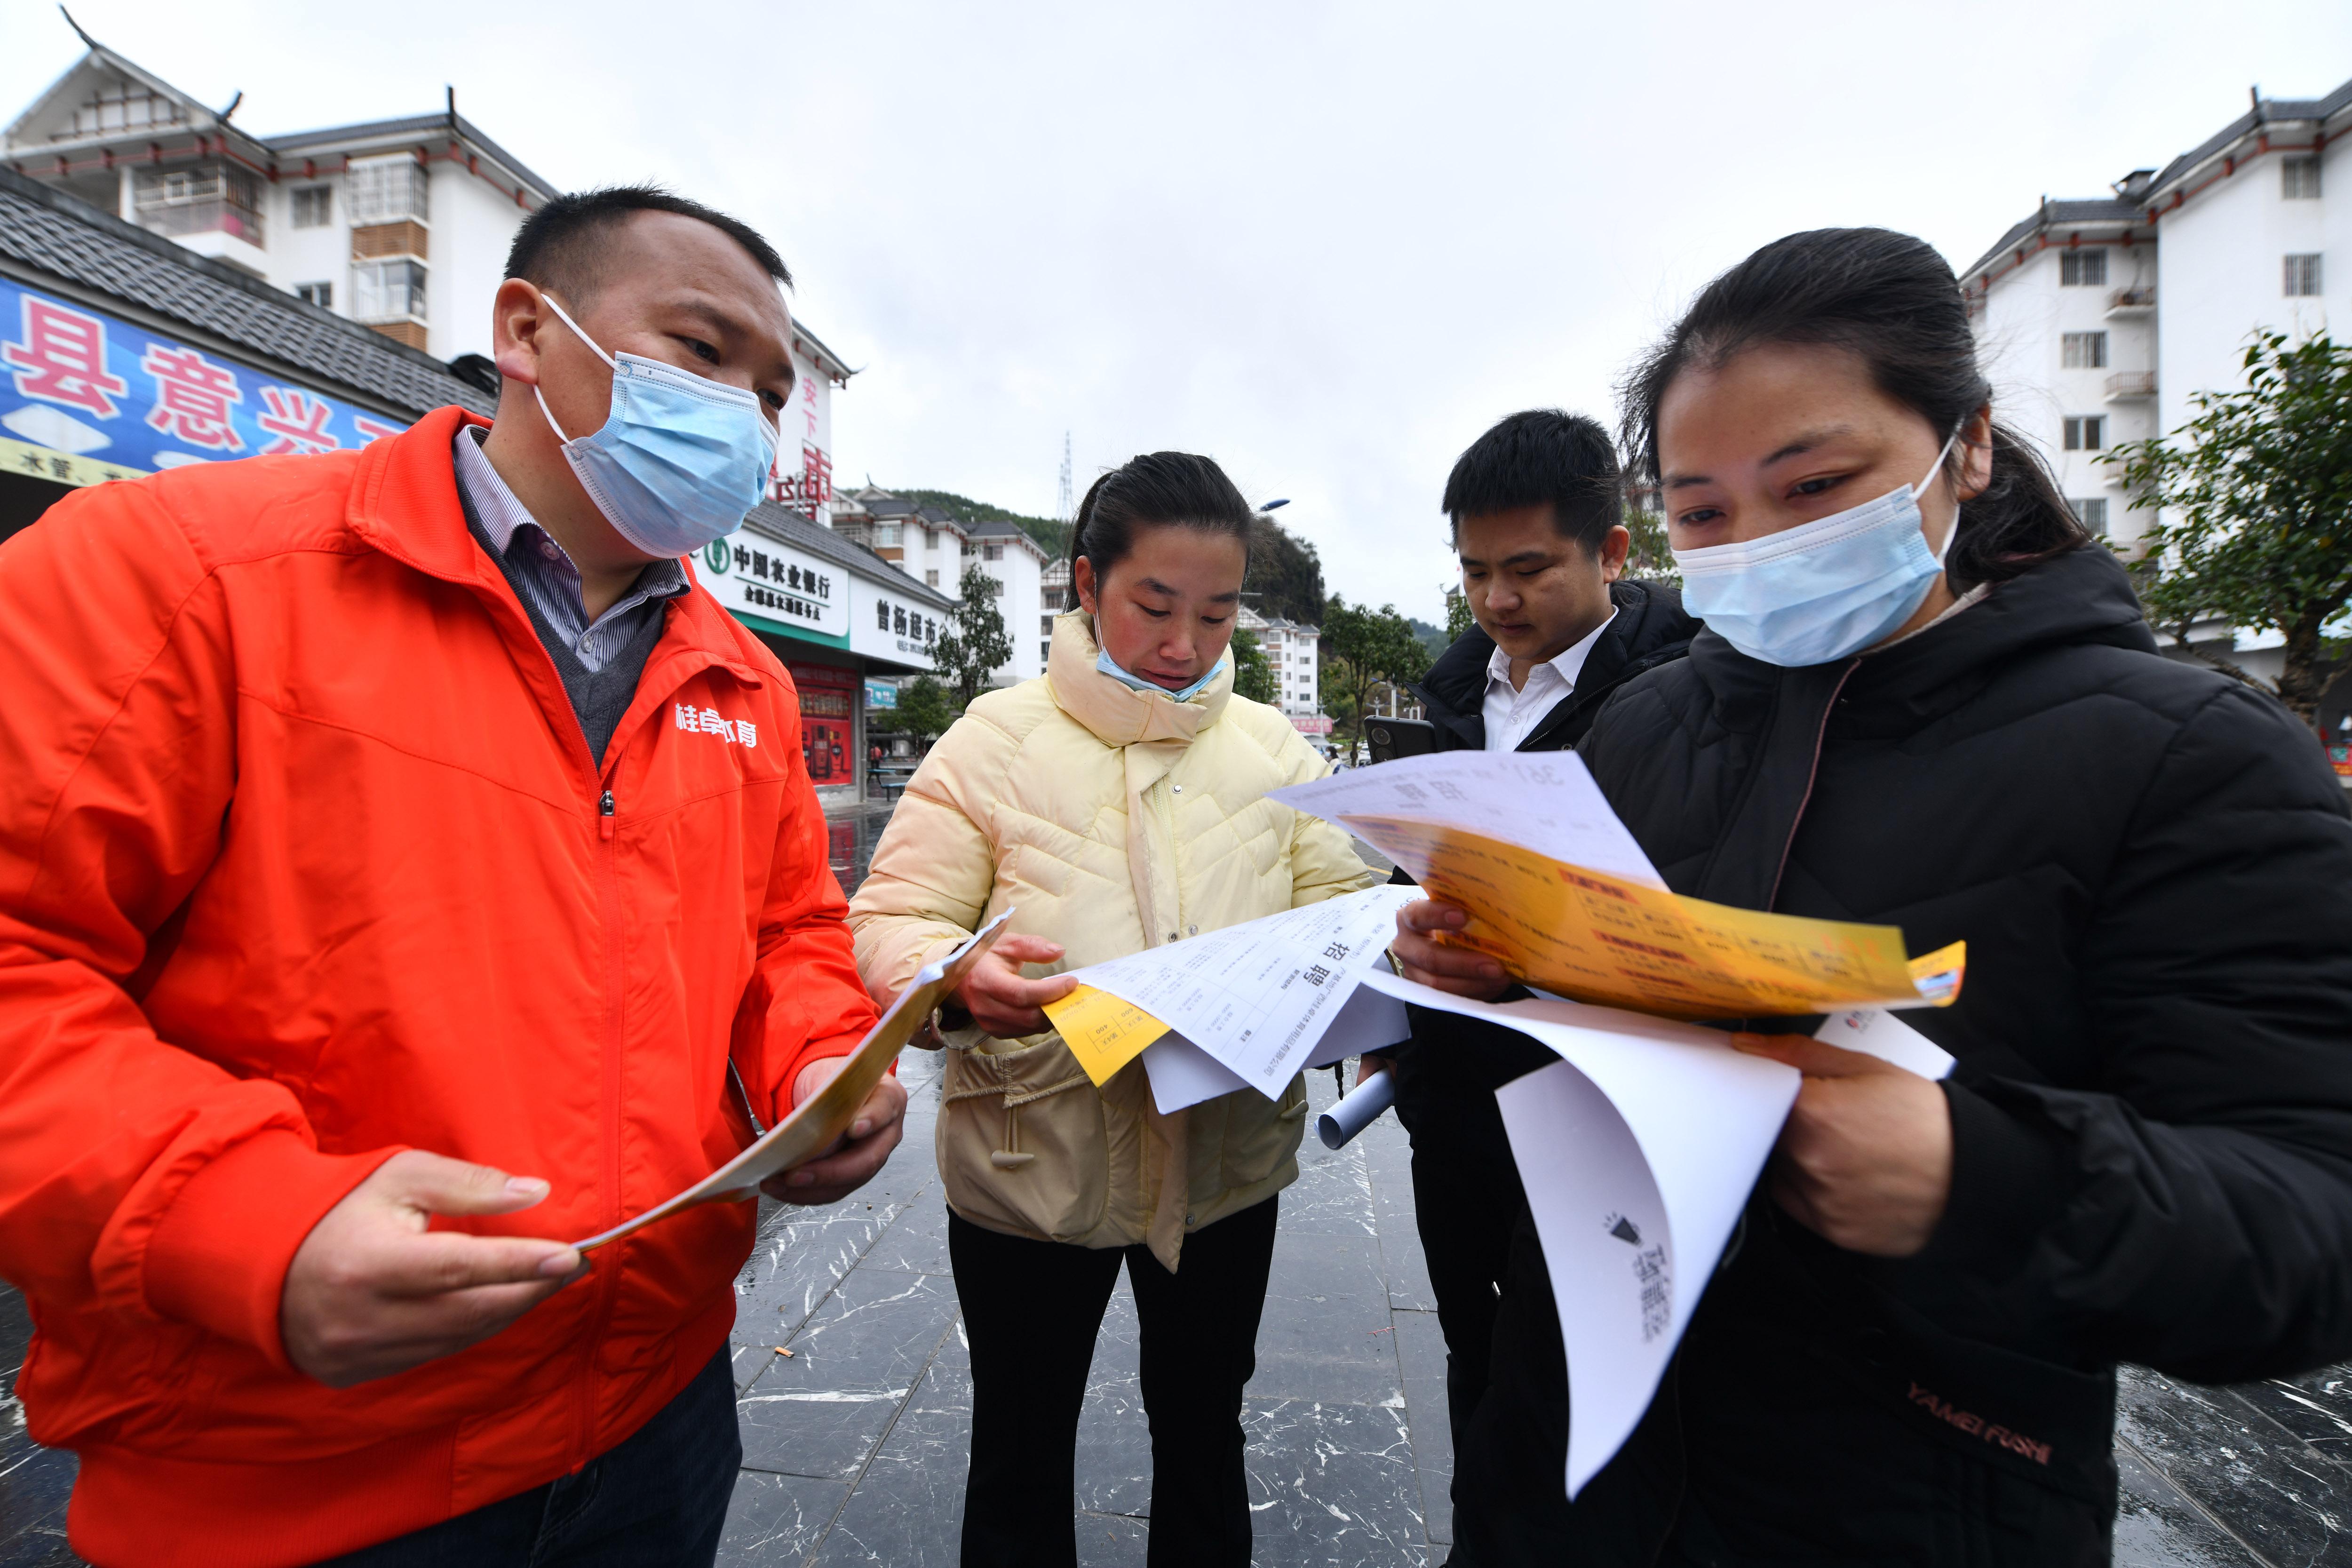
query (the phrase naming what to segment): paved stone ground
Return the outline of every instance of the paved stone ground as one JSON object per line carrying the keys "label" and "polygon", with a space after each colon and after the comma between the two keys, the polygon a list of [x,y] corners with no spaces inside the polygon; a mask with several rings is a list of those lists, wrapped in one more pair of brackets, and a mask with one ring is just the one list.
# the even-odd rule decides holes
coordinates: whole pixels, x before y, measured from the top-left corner
{"label": "paved stone ground", "polygon": [[[758,1245],[740,1278],[734,1361],[745,1456],[720,1560],[725,1565],[864,1564],[929,1568],[955,1563],[971,1404],[968,1360],[946,1256],[944,1207],[929,1150],[937,1100],[937,1058],[912,1052],[901,1067],[913,1097],[908,1140],[892,1166],[864,1193],[824,1210],[764,1205]],[[1298,1184],[1286,1193],[1246,1420],[1258,1562],[1266,1565],[1413,1567],[1444,1561],[1451,1535],[1442,1347],[1414,1223],[1405,1141],[1391,1117],[1336,1154],[1309,1140]],[[2126,1489],[2116,1560],[2128,1568],[2282,1568],[2352,1563],[2352,1367],[2231,1389],[2199,1388],[2135,1370],[2125,1379],[2117,1449]],[[1125,1289],[1113,1292],[1082,1426],[1076,1508],[1082,1563],[1141,1564],[1149,1529],[1148,1433],[1137,1390],[1136,1318]],[[0,1405],[0,1568],[69,1565],[61,1524],[72,1459],[28,1443],[14,1405]],[[879,816],[838,820],[834,858],[845,881],[862,875]],[[0,1289],[0,1365],[12,1378],[30,1327],[18,1298]],[[1330,1075],[1309,1080],[1318,1110],[1334,1098]]]}

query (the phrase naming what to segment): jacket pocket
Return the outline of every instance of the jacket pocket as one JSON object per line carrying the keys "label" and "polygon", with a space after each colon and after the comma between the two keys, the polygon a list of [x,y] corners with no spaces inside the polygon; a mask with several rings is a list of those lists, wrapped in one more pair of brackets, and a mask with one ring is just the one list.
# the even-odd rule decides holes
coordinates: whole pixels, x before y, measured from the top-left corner
{"label": "jacket pocket", "polygon": [[1304,1076],[1295,1076],[1280,1100],[1271,1105],[1255,1092],[1240,1091],[1225,1097],[1221,1178],[1226,1192],[1248,1188],[1273,1178],[1297,1155],[1309,1105]]}
{"label": "jacket pocket", "polygon": [[1098,1227],[1107,1208],[1108,1183],[1108,1137],[1100,1095],[1057,1036],[994,1055],[950,1044],[945,1065],[936,1148],[947,1197],[955,1213],[986,1228],[1060,1242],[1077,1242]]}

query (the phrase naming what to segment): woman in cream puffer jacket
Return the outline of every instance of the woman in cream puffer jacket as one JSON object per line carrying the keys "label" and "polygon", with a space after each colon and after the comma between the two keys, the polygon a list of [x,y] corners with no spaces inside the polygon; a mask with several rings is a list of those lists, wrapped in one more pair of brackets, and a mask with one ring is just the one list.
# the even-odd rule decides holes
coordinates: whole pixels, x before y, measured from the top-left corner
{"label": "woman in cream puffer jacket", "polygon": [[[975,1376],[974,1451],[964,1533],[964,1563],[1069,1561],[1072,1445],[1096,1330],[1124,1253],[1144,1325],[1144,1393],[1155,1439],[1152,1562],[1247,1562],[1249,1538],[1238,1414],[1272,1247],[1274,1194],[1295,1179],[1307,1100],[1298,1078],[1277,1102],[1244,1089],[1165,1116],[1157,1110],[1139,1058],[1097,1090],[1053,1030],[995,1039],[944,1009],[938,1034],[947,1051],[937,1143]],[[1228,659],[1188,699],[1104,671],[1092,616],[1076,611],[1056,618],[1045,676],[980,697],[930,752],[898,807],[848,914],[861,973],[877,999],[895,995],[919,968],[1006,908],[1015,910],[1011,931],[1061,944],[1055,973],[1356,890],[1376,882],[1339,830],[1267,798],[1268,792],[1323,775],[1327,766],[1276,710],[1234,695]],[[1119,597],[1130,536],[1159,536],[1153,550],[1226,548],[1232,562],[1222,633],[1202,665],[1221,660],[1247,552],[1242,540],[1192,526],[1140,526],[1099,502],[1100,484],[1079,521],[1079,586]],[[1207,458],[1187,458],[1224,488],[1245,531],[1249,510]],[[1141,465],[1181,458],[1160,453],[1106,477],[1108,485]],[[1219,1325],[1236,1342],[1221,1357]]]}
{"label": "woman in cream puffer jacket", "polygon": [[[1277,710],[1232,694],[1230,664],[1191,702],[1136,691],[1098,670],[1089,616],[1075,612],[1056,617],[1046,676],[980,697],[930,752],[902,797],[848,914],[861,973],[877,998],[892,997],[925,964],[1008,907],[1017,910],[1011,929],[1062,943],[1068,970],[1362,889],[1376,881],[1339,830],[1266,798],[1267,792],[1322,776],[1328,766]],[[1005,1233],[1099,1248],[1147,1241],[1164,1267],[1177,1268],[1185,1234],[1258,1202],[1295,1180],[1307,1097],[1297,1079],[1279,1103],[1244,1090],[1164,1117],[1155,1110],[1139,1058],[1097,1092],[1054,1032],[1000,1041],[964,1028],[943,1032],[949,1054],[936,1147],[951,1208],[974,1223]],[[1182,1179],[1168,1180],[1170,1154],[1181,1149]]]}

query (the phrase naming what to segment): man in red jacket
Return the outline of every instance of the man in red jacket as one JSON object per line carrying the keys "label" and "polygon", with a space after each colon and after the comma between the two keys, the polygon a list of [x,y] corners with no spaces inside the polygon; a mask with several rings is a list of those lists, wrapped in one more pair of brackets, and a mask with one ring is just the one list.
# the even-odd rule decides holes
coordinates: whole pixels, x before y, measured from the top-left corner
{"label": "man in red jacket", "polygon": [[[572,1246],[705,1175],[740,1147],[746,1108],[772,1121],[825,1081],[871,1023],[800,747],[796,695],[775,657],[694,584],[683,559],[739,523],[764,483],[793,375],[781,259],[743,225],[659,190],[562,197],[522,226],[494,308],[502,393],[494,426],[448,407],[362,451],[192,467],[80,491],[0,552],[0,1275],[27,1294],[38,1330],[17,1389],[34,1437],[81,1456],[68,1526],[75,1549],[101,1564],[291,1565],[356,1552],[368,1563],[709,1563],[739,1460],[727,1345],[752,1206],[694,1208],[585,1258]],[[774,1184],[785,1201],[830,1202],[871,1177],[898,1141],[905,1093],[890,1079],[866,1103],[845,1147]]]}

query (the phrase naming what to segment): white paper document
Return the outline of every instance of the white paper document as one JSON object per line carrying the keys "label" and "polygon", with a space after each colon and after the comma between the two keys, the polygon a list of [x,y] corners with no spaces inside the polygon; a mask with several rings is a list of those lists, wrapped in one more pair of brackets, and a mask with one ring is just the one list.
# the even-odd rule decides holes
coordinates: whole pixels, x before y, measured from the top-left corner
{"label": "white paper document", "polygon": [[1536,851],[1554,859],[1663,889],[1663,880],[1574,752],[1496,752],[1453,751],[1396,760],[1272,792],[1272,798],[1345,828],[1347,816],[1398,816],[1441,823]]}
{"label": "white paper document", "polygon": [[1317,1119],[1318,1136],[1327,1148],[1336,1151],[1345,1145],[1395,1103],[1394,1072],[1383,1071],[1360,1083]]}
{"label": "white paper document", "polygon": [[[1412,887],[1382,885],[1070,972],[1075,977],[1149,1014],[1226,1070],[1240,1084],[1277,1099],[1295,1074],[1308,1065],[1363,974],[1381,960],[1395,930],[1395,910],[1422,895]],[[1167,1036],[1144,1052],[1149,1072],[1151,1052],[1168,1044]],[[1155,1098],[1169,1110],[1155,1074]]]}
{"label": "white paper document", "polygon": [[1571,1394],[1566,1487],[1571,1499],[1617,1453],[1643,1417],[1798,1093],[1800,1074],[1785,1065],[1735,1050],[1720,1030],[1551,998],[1496,1005],[1467,1001],[1384,973],[1367,976],[1365,986],[1420,1005],[1496,1022],[1548,1046],[1562,1060],[1503,1086],[1496,1094],[1546,1258],[1563,1333]]}
{"label": "white paper document", "polygon": [[[1181,1034],[1171,1032],[1145,1049],[1141,1057],[1158,1109],[1164,1114],[1253,1085]],[[1395,1045],[1410,1037],[1411,1028],[1403,1002],[1359,984],[1329,1024],[1304,1066],[1315,1068]]]}
{"label": "white paper document", "polygon": [[1830,1016],[1815,1032],[1813,1038],[1846,1049],[1874,1056],[1918,1075],[1937,1081],[1948,1077],[1955,1064],[1955,1058],[1888,1010],[1875,1007],[1851,1009]]}

